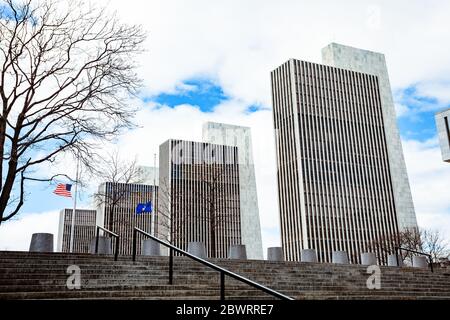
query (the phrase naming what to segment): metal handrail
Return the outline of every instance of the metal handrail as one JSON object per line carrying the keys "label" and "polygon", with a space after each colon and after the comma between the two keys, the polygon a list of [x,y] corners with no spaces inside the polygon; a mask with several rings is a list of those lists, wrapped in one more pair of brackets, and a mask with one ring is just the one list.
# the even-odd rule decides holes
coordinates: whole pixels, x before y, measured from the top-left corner
{"label": "metal handrail", "polygon": [[221,300],[225,300],[225,275],[233,278],[273,296],[285,300],[295,300],[288,296],[269,288],[262,285],[242,276],[232,272],[217,265],[198,257],[179,248],[156,237],[136,227],[135,226],[133,234],[133,261],[137,260],[136,259],[137,243],[137,234],[138,232],[167,247],[170,249],[169,260],[169,284],[172,285],[173,283],[173,250],[192,259],[210,268],[220,272],[220,296]]}
{"label": "metal handrail", "polygon": [[433,266],[432,257],[431,255],[426,253],[401,247],[395,247],[396,253],[397,265],[399,265],[398,261],[399,251],[401,252],[403,249],[403,251],[407,251],[418,254],[427,256],[429,260],[429,266],[431,270],[431,272],[435,272],[433,270]]}
{"label": "metal handrail", "polygon": [[115,246],[114,261],[116,261],[118,260],[118,256],[119,242],[120,236],[117,234],[107,229],[100,226],[96,226],[96,235],[95,254],[99,253],[98,252],[99,235],[99,231],[100,229],[105,232],[111,235],[115,238],[116,242]]}

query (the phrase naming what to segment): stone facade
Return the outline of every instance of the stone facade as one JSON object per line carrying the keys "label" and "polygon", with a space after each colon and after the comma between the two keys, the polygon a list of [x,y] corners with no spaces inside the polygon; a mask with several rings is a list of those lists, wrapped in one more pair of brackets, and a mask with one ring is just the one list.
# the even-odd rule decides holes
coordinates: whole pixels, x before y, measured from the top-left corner
{"label": "stone facade", "polygon": [[159,159],[160,195],[158,213],[158,220],[161,226],[158,233],[159,238],[169,240],[172,244],[181,249],[187,251],[189,243],[201,242],[205,245],[208,257],[227,258],[230,246],[241,244],[240,202],[238,147],[208,143],[171,139],[160,145]]}
{"label": "stone facade", "polygon": [[138,166],[139,178],[139,183],[147,185],[153,185],[158,186],[159,184],[159,168],[157,167],[143,166]]}
{"label": "stone facade", "polygon": [[[157,217],[154,212],[158,206],[158,186],[139,184],[114,183],[108,182],[101,184],[95,197],[97,215],[96,224],[120,235],[119,255],[131,255],[133,244],[133,232],[135,226],[147,232],[156,234],[158,233],[157,226]],[[146,213],[136,214],[136,208],[139,203],[146,203],[152,200],[153,209],[153,213]],[[137,248],[137,252],[141,252],[142,241],[144,237],[138,234]]]}
{"label": "stone facade", "polygon": [[[287,260],[300,261],[302,249],[316,249],[319,262],[331,262],[334,252],[346,251],[351,263],[359,263],[361,253],[366,252],[373,244],[398,232],[398,226],[387,146],[388,138],[384,128],[383,115],[378,77],[375,75],[319,64],[292,59],[271,72],[274,126],[276,138],[277,173],[282,241],[284,253]],[[380,248],[393,250],[392,243],[385,241],[371,250],[376,250],[381,264],[387,258]]]}
{"label": "stone facade", "polygon": [[[91,241],[95,236],[96,226],[96,210],[84,209],[77,209],[75,213],[74,234],[73,253],[89,253],[89,245]],[[57,252],[70,252],[70,238],[73,208],[72,210],[67,208],[60,211],[59,226],[57,245]]]}
{"label": "stone facade", "polygon": [[208,122],[203,125],[203,142],[222,144],[238,147],[239,168],[240,190],[241,220],[241,230],[242,244],[246,246],[248,259],[263,259],[261,232],[257,193],[255,175],[255,169],[253,159],[251,129],[247,127],[226,124],[220,123]]}
{"label": "stone facade", "polygon": [[384,126],[387,138],[387,144],[390,168],[393,184],[394,196],[398,219],[399,229],[402,230],[406,228],[417,228],[417,223],[406,167],[402,150],[402,146],[396,120],[396,115],[385,58],[383,54],[355,48],[334,43],[333,43],[322,49],[322,57],[323,63],[331,66],[374,75],[378,76],[380,90],[381,102],[383,114]]}

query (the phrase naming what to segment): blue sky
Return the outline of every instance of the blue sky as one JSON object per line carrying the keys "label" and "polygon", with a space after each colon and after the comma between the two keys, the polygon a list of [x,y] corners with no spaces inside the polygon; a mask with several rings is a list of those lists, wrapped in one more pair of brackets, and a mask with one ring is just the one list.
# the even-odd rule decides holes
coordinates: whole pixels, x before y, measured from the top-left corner
{"label": "blue sky", "polygon": [[398,116],[398,124],[401,135],[404,139],[414,139],[420,141],[424,141],[433,138],[436,134],[436,129],[434,116],[437,110],[443,109],[448,106],[441,104],[438,99],[434,97],[424,96],[420,94],[415,86],[409,86],[409,87],[397,89],[394,95],[396,104],[400,104],[408,108],[406,114]]}
{"label": "blue sky", "polygon": [[229,99],[224,93],[222,88],[214,82],[207,79],[193,79],[182,82],[184,90],[177,90],[180,92],[172,93],[162,93],[153,97],[147,97],[143,98],[143,102],[152,102],[173,107],[184,104],[188,104],[198,106],[202,112],[211,112],[215,106]]}
{"label": "blue sky", "polygon": [[[404,105],[408,110],[403,112],[398,116],[397,121],[400,133],[403,139],[414,139],[420,141],[426,141],[436,136],[436,129],[434,117],[436,111],[443,109],[449,106],[441,103],[436,97],[424,96],[419,93],[415,85],[413,85],[403,88],[399,88],[393,91],[394,99],[394,103]],[[217,105],[231,99],[231,97],[227,96],[221,86],[210,80],[204,79],[196,79],[194,80],[188,80],[183,82],[183,88],[189,88],[189,90],[177,90],[180,92],[170,93],[163,93],[155,96],[145,97],[142,100],[147,103],[152,102],[162,105],[173,107],[184,104],[198,106],[201,111],[205,113],[212,112]],[[247,106],[246,112],[255,112],[265,107],[256,104]]]}

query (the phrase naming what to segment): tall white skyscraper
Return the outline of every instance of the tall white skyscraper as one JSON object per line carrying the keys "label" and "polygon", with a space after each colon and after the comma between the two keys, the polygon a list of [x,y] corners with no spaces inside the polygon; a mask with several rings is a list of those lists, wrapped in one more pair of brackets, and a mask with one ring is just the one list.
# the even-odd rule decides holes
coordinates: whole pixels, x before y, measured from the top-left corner
{"label": "tall white skyscraper", "polygon": [[[89,253],[90,243],[93,238],[95,238],[96,226],[96,210],[86,209],[76,209],[75,215],[74,236],[74,243],[73,252],[80,253]],[[70,252],[70,238],[72,217],[73,209],[66,208],[60,211],[59,225],[57,245],[57,252]]]}
{"label": "tall white skyscraper", "polygon": [[441,150],[442,157],[443,161],[450,163],[450,107],[449,109],[443,110],[437,113],[436,113],[435,117],[438,134]]}
{"label": "tall white skyscraper", "polygon": [[238,147],[240,189],[241,223],[241,232],[242,244],[246,244],[247,255],[249,259],[263,259],[261,232],[257,193],[253,157],[251,133],[251,128],[220,123],[208,122],[203,125],[203,141],[211,143]]}
{"label": "tall white skyscraper", "polygon": [[316,249],[319,261],[330,262],[333,251],[344,250],[349,254],[350,261],[359,263],[361,253],[375,250],[381,264],[386,261],[386,250],[394,253],[394,245],[387,240],[403,229],[417,227],[416,219],[396,120],[391,90],[383,54],[332,44],[323,49],[323,64],[291,59],[271,72],[274,124],[276,137],[277,171],[282,241],[285,255],[288,260],[300,260],[301,249]]}
{"label": "tall white skyscraper", "polygon": [[355,48],[334,43],[332,43],[322,49],[322,60],[324,64],[336,67],[369,74],[376,75],[378,80],[383,118],[384,129],[386,134],[388,155],[393,186],[393,190],[398,220],[399,229],[403,230],[406,228],[417,228],[417,222],[405,163],[401,141],[397,125],[395,109],[385,58],[384,54]]}
{"label": "tall white skyscraper", "polygon": [[139,178],[139,182],[140,184],[153,185],[158,186],[159,184],[159,168],[157,167],[143,166],[138,166]]}
{"label": "tall white skyscraper", "polygon": [[208,258],[228,258],[230,245],[241,245],[241,237],[239,171],[238,151],[236,147],[209,143],[170,139],[160,145],[159,153],[160,183],[157,218],[160,226],[158,233],[158,237],[169,240],[172,244],[184,250],[188,250],[189,243],[200,241],[205,245]]}

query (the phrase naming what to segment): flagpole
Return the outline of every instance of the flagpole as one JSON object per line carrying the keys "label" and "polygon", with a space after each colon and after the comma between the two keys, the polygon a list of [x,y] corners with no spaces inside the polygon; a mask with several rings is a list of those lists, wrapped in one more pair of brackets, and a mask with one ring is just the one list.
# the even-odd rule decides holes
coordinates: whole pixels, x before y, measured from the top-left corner
{"label": "flagpole", "polygon": [[156,220],[155,211],[155,201],[156,197],[155,193],[156,189],[156,152],[154,155],[154,162],[153,177],[153,181],[152,200],[152,206],[151,219],[153,226],[151,231],[152,235],[156,236],[155,227],[156,229],[155,218]]}
{"label": "flagpole", "polygon": [[74,237],[74,236],[75,216],[77,203],[77,190],[79,175],[79,157],[77,158],[76,173],[75,187],[74,194],[74,204],[73,208],[71,225],[70,240],[70,250],[69,248],[70,253],[73,253]]}

